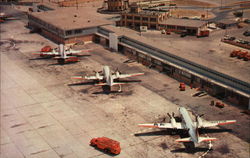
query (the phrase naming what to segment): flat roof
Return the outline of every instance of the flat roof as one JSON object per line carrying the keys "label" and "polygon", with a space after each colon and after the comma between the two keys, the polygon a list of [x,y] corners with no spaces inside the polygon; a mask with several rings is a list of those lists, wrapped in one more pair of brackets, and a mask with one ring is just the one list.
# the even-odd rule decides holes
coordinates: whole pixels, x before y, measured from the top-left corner
{"label": "flat roof", "polygon": [[88,27],[92,27],[99,26],[107,24],[113,24],[114,22],[110,20],[107,19],[114,16],[115,15],[111,15],[101,14],[97,13],[96,10],[90,7],[79,7],[78,9],[74,7],[75,8],[59,8],[55,10],[51,11],[43,12],[37,12],[29,13],[33,16],[45,22],[63,30],[71,30],[84,28]]}
{"label": "flat roof", "polygon": [[216,21],[216,23],[228,24],[232,24],[239,23],[237,21],[229,19],[224,19]]}
{"label": "flat roof", "polygon": [[167,13],[169,11],[165,11],[159,10],[160,11],[152,10],[142,10],[138,12],[136,12],[124,11],[122,14],[126,13],[124,14],[142,15],[159,15]]}
{"label": "flat roof", "polygon": [[206,24],[208,22],[204,21],[198,20],[184,19],[171,18],[167,19],[163,20],[165,21],[160,21],[159,24],[172,25],[180,26],[193,27],[200,27]]}
{"label": "flat roof", "polygon": [[[119,36],[125,36],[143,43],[152,47],[154,47],[170,53],[193,62],[204,66],[222,73],[231,76],[235,78],[249,83],[250,74],[249,71],[250,71],[249,62],[244,62],[243,60],[241,64],[235,64],[229,56],[229,53],[225,54],[221,54],[220,52],[213,51],[214,47],[216,46],[217,42],[212,43],[208,41],[204,43],[204,41],[196,40],[198,41],[186,40],[182,39],[177,41],[173,41],[168,39],[161,38],[159,33],[159,38],[155,37],[151,39],[143,35],[144,33],[140,37],[140,33],[136,31],[123,27],[117,27],[110,25],[100,27],[113,32]],[[223,43],[219,43],[230,50],[234,50],[233,46]],[[207,46],[201,47],[202,44]],[[212,53],[208,50],[211,49]],[[194,51],[194,46],[196,48]],[[191,44],[193,47],[190,47]]]}

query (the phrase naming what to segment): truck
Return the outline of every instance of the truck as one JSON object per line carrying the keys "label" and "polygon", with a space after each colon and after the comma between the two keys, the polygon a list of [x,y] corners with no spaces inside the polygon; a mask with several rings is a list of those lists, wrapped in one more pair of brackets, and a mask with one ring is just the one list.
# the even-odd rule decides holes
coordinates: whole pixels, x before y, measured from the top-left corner
{"label": "truck", "polygon": [[246,54],[243,58],[244,61],[249,61],[250,59],[250,54]]}
{"label": "truck", "polygon": [[241,50],[234,50],[230,53],[230,57],[237,57],[241,52]]}
{"label": "truck", "polygon": [[94,147],[102,150],[108,153],[114,154],[116,155],[120,154],[121,151],[120,144],[119,142],[106,137],[97,137],[99,138],[95,138],[91,139],[90,144],[90,145]]}
{"label": "truck", "polygon": [[204,30],[200,31],[200,33],[196,36],[199,37],[208,37],[209,35],[209,30]]}
{"label": "truck", "polygon": [[52,47],[50,46],[44,46],[41,50],[41,52],[51,52],[52,51]]}
{"label": "truck", "polygon": [[248,52],[246,51],[242,51],[238,54],[237,58],[239,59],[243,59],[247,54],[248,56]]}

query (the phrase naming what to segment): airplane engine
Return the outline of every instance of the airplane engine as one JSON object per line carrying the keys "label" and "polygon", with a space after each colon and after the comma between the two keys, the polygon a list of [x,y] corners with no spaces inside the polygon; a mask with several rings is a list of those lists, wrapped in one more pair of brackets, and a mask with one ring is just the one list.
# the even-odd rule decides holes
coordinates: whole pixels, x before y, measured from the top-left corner
{"label": "airplane engine", "polygon": [[119,71],[116,71],[116,75],[119,79],[120,74]]}
{"label": "airplane engine", "polygon": [[203,122],[200,116],[196,116],[197,125],[198,129],[199,127],[203,127]]}
{"label": "airplane engine", "polygon": [[171,122],[173,128],[177,128],[176,121],[174,117],[174,113],[172,113],[172,117],[169,113],[167,113],[170,118],[170,122]]}
{"label": "airplane engine", "polygon": [[97,71],[96,74],[96,78],[98,78],[99,80],[100,76],[100,75]]}

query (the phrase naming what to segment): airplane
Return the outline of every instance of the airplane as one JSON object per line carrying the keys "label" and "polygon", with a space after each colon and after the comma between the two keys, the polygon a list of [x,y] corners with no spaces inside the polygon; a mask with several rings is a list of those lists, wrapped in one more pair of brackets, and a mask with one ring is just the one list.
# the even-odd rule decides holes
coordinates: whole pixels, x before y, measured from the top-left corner
{"label": "airplane", "polygon": [[60,65],[61,64],[69,63],[78,62],[79,60],[80,59],[76,56],[67,56],[67,51],[66,53],[64,45],[60,44],[59,46],[59,50],[60,56],[57,56],[53,58],[56,59]]}
{"label": "airplane", "polygon": [[19,19],[15,17],[14,18],[15,14],[12,15],[8,13],[2,12],[0,14],[0,23],[2,23],[8,20],[14,20]]}
{"label": "airplane", "polygon": [[73,76],[72,79],[80,79],[91,80],[98,81],[99,83],[94,85],[105,86],[107,86],[112,87],[110,86],[118,85],[120,86],[120,90],[118,91],[121,91],[121,85],[127,83],[121,82],[117,82],[114,80],[125,78],[137,76],[144,75],[144,73],[140,73],[126,74],[122,74],[118,71],[117,71],[114,73],[112,73],[109,66],[104,66],[103,69],[102,74],[101,76],[99,72],[95,72],[95,76]]}
{"label": "airplane", "polygon": [[[40,57],[52,58],[53,57],[59,56],[61,55],[59,49],[57,48],[51,49],[51,47],[47,46],[49,48],[45,49],[43,49],[39,52],[35,53],[32,54],[39,55],[40,55]],[[80,54],[84,52],[88,52],[92,51],[90,49],[82,50],[74,50],[70,48],[66,48],[64,45],[64,50],[66,55],[71,56],[79,56],[82,55]],[[60,48],[60,45],[59,46]]]}
{"label": "airplane", "polygon": [[185,107],[181,107],[180,106],[179,111],[182,117],[182,122],[176,122],[175,117],[174,119],[174,114],[173,112],[172,116],[168,113],[169,118],[170,116],[170,123],[164,123],[138,124],[139,127],[146,127],[164,129],[170,129],[187,130],[190,137],[178,139],[177,138],[176,142],[194,142],[194,144],[197,144],[201,142],[208,141],[213,141],[217,140],[216,138],[206,137],[200,137],[198,131],[199,128],[204,128],[214,126],[229,124],[235,123],[236,121],[237,120],[233,120],[213,121],[206,121],[202,119],[201,118],[202,115],[196,115],[196,121],[194,122],[191,118],[186,108]]}

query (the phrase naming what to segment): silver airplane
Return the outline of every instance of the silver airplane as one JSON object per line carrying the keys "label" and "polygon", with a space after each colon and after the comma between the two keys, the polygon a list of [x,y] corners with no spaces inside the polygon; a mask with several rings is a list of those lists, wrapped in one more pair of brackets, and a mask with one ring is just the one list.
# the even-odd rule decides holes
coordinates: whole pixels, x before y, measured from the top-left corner
{"label": "silver airplane", "polygon": [[103,69],[102,74],[98,73],[100,72],[96,72],[95,76],[73,76],[72,79],[80,79],[91,80],[102,81],[99,83],[95,85],[104,86],[106,85],[112,87],[110,86],[119,85],[119,86],[126,83],[122,82],[116,82],[113,80],[118,79],[132,77],[137,76],[144,75],[144,73],[140,73],[126,74],[122,74],[118,71],[117,71],[114,73],[112,73],[109,66],[104,66]]}
{"label": "silver airplane", "polygon": [[179,139],[176,140],[176,142],[194,142],[194,144],[197,144],[201,142],[208,141],[212,141],[217,140],[216,138],[206,137],[200,137],[198,131],[199,128],[204,128],[214,126],[229,124],[235,123],[236,121],[237,120],[233,120],[213,121],[206,121],[202,119],[201,118],[199,115],[196,115],[196,121],[194,122],[191,118],[186,108],[180,106],[179,111],[182,117],[182,122],[176,122],[175,118],[174,117],[174,112],[172,116],[168,113],[168,115],[170,118],[170,123],[164,123],[144,124],[140,124],[137,126],[144,127],[156,128],[165,129],[179,129],[188,130],[189,135],[190,137]]}

